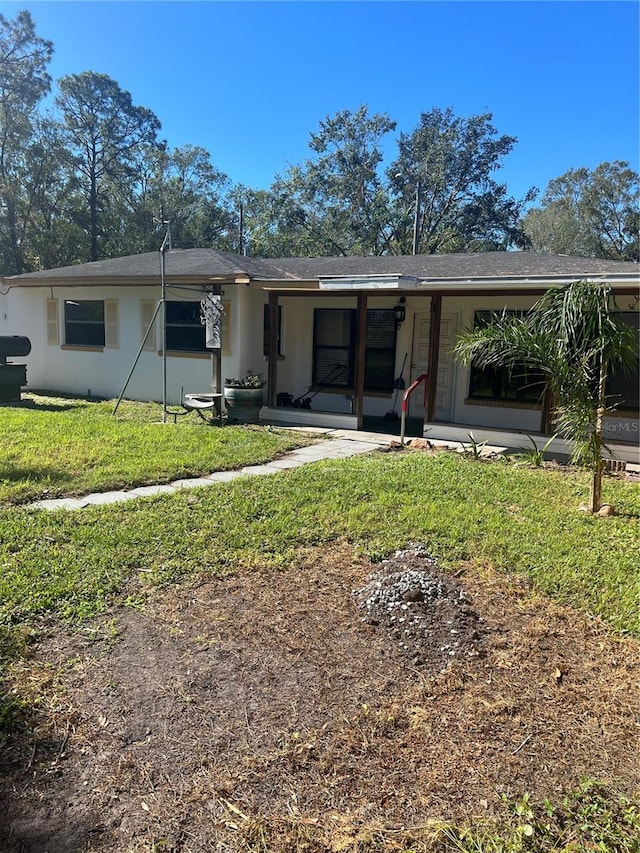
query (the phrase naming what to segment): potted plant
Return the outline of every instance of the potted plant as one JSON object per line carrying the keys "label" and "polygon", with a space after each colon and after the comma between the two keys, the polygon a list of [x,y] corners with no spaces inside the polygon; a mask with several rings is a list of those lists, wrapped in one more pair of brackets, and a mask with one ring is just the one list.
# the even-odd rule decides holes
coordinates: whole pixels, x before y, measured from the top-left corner
{"label": "potted plant", "polygon": [[248,371],[244,378],[226,378],[223,393],[229,421],[237,423],[253,423],[259,421],[259,411],[263,404],[263,389],[266,383],[263,375]]}

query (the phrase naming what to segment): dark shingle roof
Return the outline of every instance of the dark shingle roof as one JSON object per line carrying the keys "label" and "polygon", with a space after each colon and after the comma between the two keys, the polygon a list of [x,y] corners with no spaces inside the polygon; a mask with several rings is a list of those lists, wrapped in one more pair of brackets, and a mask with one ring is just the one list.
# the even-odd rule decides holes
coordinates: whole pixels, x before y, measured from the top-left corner
{"label": "dark shingle roof", "polygon": [[[168,250],[165,255],[165,269],[167,277],[180,277],[202,279],[243,276],[273,278],[275,271],[271,265],[261,259],[247,258],[229,253],[223,253],[207,248]],[[125,279],[132,281],[157,278],[160,274],[160,252],[152,252],[74,265],[4,278],[9,283],[34,283],[40,280],[48,282],[65,280],[74,283],[106,278]]]}
{"label": "dark shingle roof", "polygon": [[[168,279],[181,279],[199,283],[248,277],[256,282],[267,281],[275,282],[318,281],[319,277],[397,274],[432,281],[480,281],[508,279],[528,280],[561,277],[586,278],[603,276],[633,280],[639,277],[639,266],[635,263],[526,252],[492,252],[457,254],[403,256],[288,258],[262,259],[235,255],[204,248],[166,251],[166,274]],[[160,272],[160,252],[142,254],[104,260],[5,278],[5,284],[17,285],[62,284],[104,284],[106,279],[121,284],[157,282]]]}
{"label": "dark shingle roof", "polygon": [[491,279],[507,277],[526,277],[569,276],[584,277],[600,275],[620,275],[637,276],[640,268],[635,263],[555,255],[548,255],[529,252],[483,252],[479,253],[403,256],[298,258],[294,259],[271,259],[270,263],[302,279],[316,279],[321,276],[395,274],[407,275],[425,279]]}

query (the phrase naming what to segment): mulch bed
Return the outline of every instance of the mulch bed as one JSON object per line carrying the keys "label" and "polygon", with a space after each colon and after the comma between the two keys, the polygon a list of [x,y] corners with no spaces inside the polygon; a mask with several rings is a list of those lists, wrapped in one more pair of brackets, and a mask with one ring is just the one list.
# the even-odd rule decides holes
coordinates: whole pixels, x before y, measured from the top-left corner
{"label": "mulch bed", "polygon": [[0,829],[0,849],[9,853],[71,853],[75,851],[145,851],[354,850],[373,837],[392,840],[432,819],[455,821],[490,817],[499,811],[502,794],[557,797],[578,785],[582,774],[613,781],[629,793],[640,788],[640,644],[612,634],[604,624],[535,596],[528,583],[473,566],[450,578],[424,548],[415,545],[375,566],[344,545],[302,552],[294,565],[282,570],[259,570],[154,593],[144,609],[115,608],[84,631],[51,630],[13,677],[20,691],[38,699],[33,717],[11,737],[0,756],[0,785],[5,823]]}

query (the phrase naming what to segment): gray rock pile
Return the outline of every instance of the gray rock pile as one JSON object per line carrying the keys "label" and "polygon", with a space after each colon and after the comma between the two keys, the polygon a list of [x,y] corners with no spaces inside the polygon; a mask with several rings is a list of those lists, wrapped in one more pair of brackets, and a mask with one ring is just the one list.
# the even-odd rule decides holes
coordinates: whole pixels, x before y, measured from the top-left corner
{"label": "gray rock pile", "polygon": [[363,587],[354,591],[353,596],[359,608],[364,612],[363,621],[384,631],[403,653],[410,657],[414,665],[436,664],[440,669],[455,657],[478,655],[481,636],[479,624],[481,620],[471,607],[462,585],[439,569],[437,561],[422,544],[413,544],[382,562],[379,569],[368,577]]}

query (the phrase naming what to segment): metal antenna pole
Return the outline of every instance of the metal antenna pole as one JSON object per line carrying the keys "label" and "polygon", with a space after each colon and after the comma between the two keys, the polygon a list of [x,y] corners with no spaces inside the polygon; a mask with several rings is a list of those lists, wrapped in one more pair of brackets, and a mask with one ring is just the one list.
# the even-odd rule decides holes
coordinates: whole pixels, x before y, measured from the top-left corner
{"label": "metal antenna pole", "polygon": [[418,255],[419,233],[420,203],[421,199],[420,197],[421,185],[419,179],[416,186],[414,219],[413,238],[413,248],[412,255]]}
{"label": "metal antenna pole", "polygon": [[133,364],[120,394],[117,402],[112,413],[114,415],[116,414],[119,406],[125,393],[136,366],[152,329],[162,303],[158,301],[153,316],[148,326]]}
{"label": "metal antenna pole", "polygon": [[166,325],[166,263],[165,254],[171,244],[170,227],[170,222],[165,222],[166,230],[164,239],[160,248],[161,264],[161,300],[162,310],[161,314],[162,330],[162,403],[163,407],[162,418],[162,422],[166,424],[167,418],[167,357],[166,350],[167,346]]}

